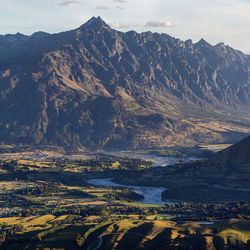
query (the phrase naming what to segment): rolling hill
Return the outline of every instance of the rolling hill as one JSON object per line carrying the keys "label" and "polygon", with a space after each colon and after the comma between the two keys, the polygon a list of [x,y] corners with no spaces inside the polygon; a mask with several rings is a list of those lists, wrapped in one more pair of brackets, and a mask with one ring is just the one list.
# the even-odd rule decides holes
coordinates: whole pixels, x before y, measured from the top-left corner
{"label": "rolling hill", "polygon": [[208,202],[209,201],[213,202],[218,201],[218,202],[227,201],[233,202],[234,201],[245,201],[249,202],[250,198],[250,136],[230,147],[219,152],[215,155],[206,160],[194,162],[186,165],[182,168],[178,169],[169,176],[169,173],[158,178],[165,180],[165,186],[171,187],[165,192],[164,197],[180,200]]}
{"label": "rolling hill", "polygon": [[228,165],[233,166],[246,166],[250,167],[250,136],[232,146],[218,153],[216,160]]}

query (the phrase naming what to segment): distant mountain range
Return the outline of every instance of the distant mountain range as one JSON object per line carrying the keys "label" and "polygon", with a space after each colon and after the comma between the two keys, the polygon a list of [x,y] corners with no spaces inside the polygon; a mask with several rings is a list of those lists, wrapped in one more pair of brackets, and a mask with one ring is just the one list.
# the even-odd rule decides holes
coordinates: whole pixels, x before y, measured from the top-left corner
{"label": "distant mountain range", "polygon": [[212,46],[204,40],[194,43],[190,40],[184,41],[162,34],[149,32],[139,33],[132,31],[124,33],[111,29],[100,17],[94,17],[85,24],[74,30],[57,34],[38,32],[30,36],[20,34],[0,36],[0,143],[12,144],[57,145],[67,147],[82,147],[88,149],[106,148],[110,149],[163,147],[171,145],[193,145],[199,143],[233,142],[242,138],[250,131],[250,57],[222,43]]}

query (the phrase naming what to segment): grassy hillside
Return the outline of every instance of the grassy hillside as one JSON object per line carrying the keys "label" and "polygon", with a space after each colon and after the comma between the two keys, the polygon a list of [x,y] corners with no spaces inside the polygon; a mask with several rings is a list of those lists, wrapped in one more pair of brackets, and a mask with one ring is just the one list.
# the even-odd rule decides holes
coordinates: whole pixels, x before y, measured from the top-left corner
{"label": "grassy hillside", "polygon": [[23,230],[12,235],[6,241],[0,249],[16,249],[20,250],[25,249],[95,249],[109,250],[112,249],[116,250],[139,249],[165,249],[197,249],[201,250],[220,249],[249,249],[250,233],[250,221],[237,219],[233,219],[222,221],[217,221],[212,224],[208,224],[200,222],[186,222],[182,224],[170,221],[160,221],[151,216],[146,219],[133,218],[124,220],[114,219],[107,220],[97,222],[97,218],[90,217],[74,223],[72,216],[70,221],[68,216],[64,216],[56,217],[49,215],[39,217],[17,218],[1,218],[1,224],[7,226],[19,225]]}
{"label": "grassy hillside", "polygon": [[236,166],[241,165],[250,166],[250,136],[248,137],[236,144],[220,152],[219,153],[217,157],[217,161],[220,161],[231,166]]}

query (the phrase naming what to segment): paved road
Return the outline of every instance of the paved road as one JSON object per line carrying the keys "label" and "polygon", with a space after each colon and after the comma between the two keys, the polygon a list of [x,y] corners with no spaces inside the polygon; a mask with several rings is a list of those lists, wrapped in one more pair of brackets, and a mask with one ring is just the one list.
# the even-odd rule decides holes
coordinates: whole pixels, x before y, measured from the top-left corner
{"label": "paved road", "polygon": [[97,250],[102,246],[103,240],[102,238],[106,235],[102,235],[98,237],[98,242],[97,246],[92,250]]}

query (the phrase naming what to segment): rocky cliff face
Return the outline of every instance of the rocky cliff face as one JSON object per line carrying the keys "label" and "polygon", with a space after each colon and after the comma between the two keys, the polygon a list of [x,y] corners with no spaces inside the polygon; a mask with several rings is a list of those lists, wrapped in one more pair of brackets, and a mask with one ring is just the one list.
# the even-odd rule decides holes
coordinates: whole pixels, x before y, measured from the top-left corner
{"label": "rocky cliff face", "polygon": [[99,17],[90,20],[76,30],[51,35],[43,32],[36,33],[31,36],[25,36],[21,34],[0,36],[0,139],[1,143],[53,144],[71,147],[104,148],[160,147],[175,144],[191,144],[207,142],[235,140],[250,131],[248,112],[250,108],[250,57],[221,43],[213,46],[202,40],[194,45],[191,40],[181,41],[167,35],[148,32],[139,34],[133,31],[123,33],[112,29]]}

